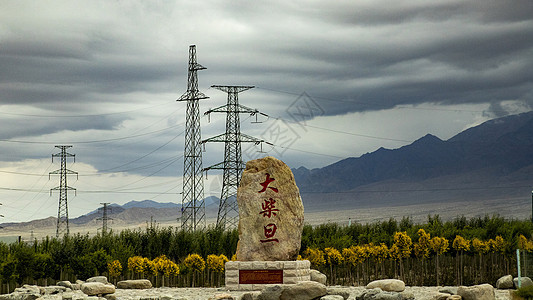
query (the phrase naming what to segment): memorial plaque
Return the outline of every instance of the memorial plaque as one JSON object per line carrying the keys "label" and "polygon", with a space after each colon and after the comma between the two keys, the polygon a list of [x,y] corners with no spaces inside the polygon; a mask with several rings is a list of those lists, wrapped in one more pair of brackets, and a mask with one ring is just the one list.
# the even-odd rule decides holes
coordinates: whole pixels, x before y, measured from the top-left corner
{"label": "memorial plaque", "polygon": [[239,284],[283,284],[283,270],[239,270]]}

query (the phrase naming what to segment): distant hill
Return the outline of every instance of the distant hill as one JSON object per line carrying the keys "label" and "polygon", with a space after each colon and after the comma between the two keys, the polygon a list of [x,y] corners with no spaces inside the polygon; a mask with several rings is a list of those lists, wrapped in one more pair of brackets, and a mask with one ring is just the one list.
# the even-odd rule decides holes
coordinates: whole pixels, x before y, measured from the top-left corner
{"label": "distant hill", "polygon": [[148,208],[146,207],[155,208],[174,208],[182,206],[175,203],[170,202],[164,203],[158,202],[151,200],[144,200],[140,201],[131,201],[121,206],[125,209],[136,207],[139,208]]}
{"label": "distant hill", "polygon": [[[172,202],[163,203],[150,200],[144,200],[140,201],[131,201],[123,205],[115,204],[110,204],[108,214],[112,224],[137,224],[150,221],[152,219],[156,221],[174,221],[178,223],[177,218],[181,216],[181,204],[172,203]],[[57,218],[53,217],[48,218],[26,222],[16,223],[8,223],[0,224],[3,227],[12,227],[22,228],[29,231],[33,228],[55,227],[57,223]],[[101,208],[78,217],[69,219],[69,223],[75,225],[82,225],[91,224],[97,226],[101,221],[97,219],[102,218],[102,213]],[[206,207],[206,216],[211,217],[215,217],[218,212],[218,208],[219,198],[210,196],[204,199]]]}
{"label": "distant hill", "polygon": [[323,168],[309,170],[303,167],[293,170],[298,185],[307,209],[330,209],[332,203],[346,207],[367,206],[384,206],[394,204],[411,204],[444,201],[466,201],[475,199],[516,197],[529,194],[533,180],[533,111],[492,120],[466,130],[448,140],[444,141],[433,135],[428,134],[409,145],[396,149],[379,149],[361,156],[348,158]]}

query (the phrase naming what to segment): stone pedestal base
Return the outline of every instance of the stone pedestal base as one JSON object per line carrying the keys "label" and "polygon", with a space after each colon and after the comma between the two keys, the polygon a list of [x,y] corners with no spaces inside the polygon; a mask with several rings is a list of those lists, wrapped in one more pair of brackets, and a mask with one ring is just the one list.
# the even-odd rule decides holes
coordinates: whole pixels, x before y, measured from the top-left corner
{"label": "stone pedestal base", "polygon": [[301,260],[299,261],[230,261],[225,264],[225,284],[227,289],[232,290],[244,290],[246,291],[261,290],[268,284],[295,284],[301,281],[310,281],[310,262],[307,260]]}

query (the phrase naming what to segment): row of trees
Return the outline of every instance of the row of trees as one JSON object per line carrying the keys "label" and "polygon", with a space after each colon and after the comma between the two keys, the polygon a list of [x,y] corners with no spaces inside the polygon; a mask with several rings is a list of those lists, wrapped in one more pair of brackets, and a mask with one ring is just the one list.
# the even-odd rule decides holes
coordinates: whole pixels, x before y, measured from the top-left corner
{"label": "row of trees", "polygon": [[[317,226],[304,225],[301,255],[310,259],[315,267],[330,275],[332,282],[343,284],[364,283],[375,278],[390,277],[401,277],[409,284],[455,284],[458,279],[465,284],[477,282],[493,282],[495,277],[512,272],[515,265],[514,250],[520,248],[527,250],[532,237],[533,227],[530,221],[506,220],[497,216],[471,219],[461,218],[443,223],[438,216],[429,216],[426,224],[413,224],[409,218],[366,224],[354,224],[346,226],[330,223]],[[102,274],[114,279],[150,277],[154,285],[203,286],[222,284],[223,262],[235,254],[238,237],[237,230],[225,231],[213,228],[195,232],[187,232],[171,227],[161,228],[150,222],[145,229],[130,230],[93,236],[77,234],[58,239],[47,237],[41,240],[10,244],[0,243],[0,279],[4,293],[23,283],[49,284],[58,280],[76,280]],[[321,250],[326,263],[318,263],[312,259],[315,251],[319,257]],[[198,262],[195,266],[205,265],[203,268],[191,266],[190,261]],[[215,270],[215,260],[219,266]]]}
{"label": "row of trees", "polygon": [[[406,232],[396,232],[393,237],[393,243],[390,247],[383,243],[376,245],[372,243],[360,245],[354,245],[340,250],[330,247],[324,249],[308,248],[303,251],[303,258],[310,260],[313,267],[329,274],[330,284],[363,284],[375,279],[390,278],[399,278],[403,280],[409,285],[467,285],[488,282],[493,283],[504,274],[516,274],[516,258],[506,251],[514,243],[504,240],[501,236],[485,241],[476,238],[469,240],[458,235],[451,241],[443,237],[433,237],[423,229],[419,229],[416,243]],[[527,253],[533,252],[533,242],[520,233],[516,242],[518,248]]]}

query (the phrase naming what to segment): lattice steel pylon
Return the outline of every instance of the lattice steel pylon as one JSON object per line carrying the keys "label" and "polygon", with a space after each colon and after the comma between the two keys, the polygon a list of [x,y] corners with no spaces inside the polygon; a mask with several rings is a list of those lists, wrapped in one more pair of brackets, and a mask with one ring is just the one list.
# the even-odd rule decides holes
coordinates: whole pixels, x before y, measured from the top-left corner
{"label": "lattice steel pylon", "polygon": [[196,46],[192,44],[189,48],[188,79],[187,90],[177,101],[187,101],[186,118],[185,147],[184,152],[184,164],[183,181],[181,225],[183,230],[190,231],[200,230],[205,228],[205,214],[204,191],[202,171],[202,151],[200,143],[201,139],[199,108],[199,100],[210,98],[198,91],[198,82],[197,71],[207,69],[197,63],[196,52]]}
{"label": "lattice steel pylon", "polygon": [[52,163],[54,157],[60,157],[61,161],[61,169],[53,171],[49,173],[49,179],[52,174],[60,174],[60,183],[57,187],[50,189],[50,196],[53,190],[59,190],[59,202],[57,222],[56,233],[56,238],[65,233],[69,235],[68,205],[67,198],[68,194],[68,190],[77,190],[67,185],[67,175],[72,174],[78,175],[78,173],[73,171],[69,170],[66,165],[68,157],[73,157],[75,163],[75,155],[73,154],[67,153],[67,149],[73,146],[54,146],[57,148],[61,149],[61,152],[52,155]]}
{"label": "lattice steel pylon", "polygon": [[236,197],[241,176],[245,166],[242,160],[241,142],[251,142],[258,144],[264,141],[247,135],[240,132],[240,113],[248,113],[252,115],[262,114],[258,111],[239,104],[238,93],[254,88],[254,86],[228,86],[214,85],[210,87],[226,92],[228,95],[227,104],[214,109],[209,110],[204,114],[208,115],[213,112],[219,112],[226,113],[226,133],[202,141],[202,143],[213,142],[224,142],[225,146],[224,161],[206,168],[204,170],[218,169],[223,170],[223,181],[216,226],[223,229],[237,228],[238,223],[238,207]]}
{"label": "lattice steel pylon", "polygon": [[102,225],[101,232],[102,230],[102,235],[105,235],[107,232],[108,227],[107,222],[113,219],[108,217],[108,210],[110,210],[111,209],[107,206],[111,203],[99,203],[103,205],[102,209],[101,207],[102,212],[102,216],[101,218],[97,218],[97,220],[101,220],[102,221]]}

